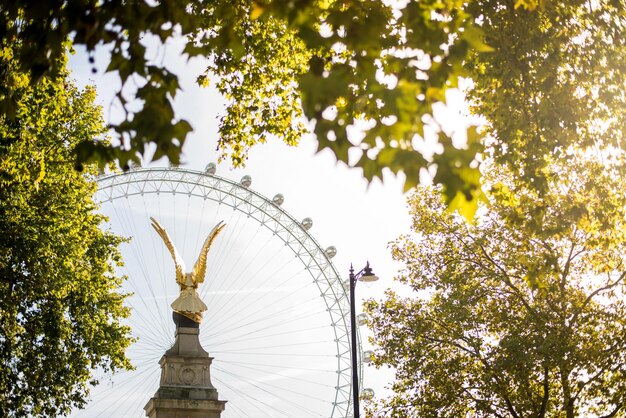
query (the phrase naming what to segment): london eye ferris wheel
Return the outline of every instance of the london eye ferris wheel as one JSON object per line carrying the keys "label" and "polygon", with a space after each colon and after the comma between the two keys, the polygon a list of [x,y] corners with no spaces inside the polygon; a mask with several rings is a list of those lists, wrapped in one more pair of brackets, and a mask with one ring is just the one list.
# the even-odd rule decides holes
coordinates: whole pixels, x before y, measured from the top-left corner
{"label": "london eye ferris wheel", "polygon": [[312,223],[310,218],[296,219],[282,208],[284,197],[279,194],[270,199],[250,189],[251,180],[247,175],[237,182],[215,175],[215,166],[210,164],[204,172],[173,167],[138,169],[121,174],[105,175],[98,180],[97,198],[113,232],[131,239],[121,248],[125,263],[122,273],[128,277],[123,290],[132,294],[127,301],[132,313],[128,321],[136,341],[127,352],[136,369],[113,376],[97,376],[101,384],[95,388],[86,409],[73,412],[72,417],[145,416],[143,407],[158,388],[160,356],[173,344],[174,332],[170,305],[178,293],[171,257],[150,226],[150,217],[154,217],[165,226],[184,257],[195,257],[206,235],[217,222],[223,220],[227,226],[209,254],[205,281],[199,292],[208,308],[200,329],[200,342],[213,358],[212,380],[222,399],[228,401],[223,417],[348,417],[352,415],[349,298],[345,283],[331,262],[336,250],[333,246],[323,247],[309,233]]}

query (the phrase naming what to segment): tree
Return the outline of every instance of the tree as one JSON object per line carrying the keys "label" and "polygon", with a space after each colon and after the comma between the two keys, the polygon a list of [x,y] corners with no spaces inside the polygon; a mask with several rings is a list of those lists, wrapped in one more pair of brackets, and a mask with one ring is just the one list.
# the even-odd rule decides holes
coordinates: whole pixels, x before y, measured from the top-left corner
{"label": "tree", "polygon": [[[124,353],[130,342],[129,329],[119,321],[129,314],[123,305],[124,295],[118,291],[122,280],[113,269],[122,262],[117,247],[122,239],[101,229],[103,217],[95,212],[96,206],[92,199],[95,190],[94,167],[88,165],[84,174],[74,171],[73,148],[83,140],[103,136],[105,129],[100,109],[93,104],[95,93],[93,89],[78,91],[68,78],[64,69],[55,80],[44,79],[33,87],[25,77],[14,79],[15,117],[0,116],[0,416],[54,416],[68,413],[73,406],[82,406],[93,382],[91,372],[98,368],[112,371],[129,368],[130,364]],[[13,63],[11,49],[5,48],[0,51],[0,61],[4,69]]]}
{"label": "tree", "polygon": [[623,2],[546,2],[534,12],[516,6],[515,2],[485,1],[468,2],[468,14],[480,16],[485,42],[494,48],[488,59],[472,54],[465,62],[474,84],[469,94],[475,111],[486,118],[482,171],[487,202],[474,201],[479,213],[473,225],[468,225],[457,216],[444,211],[445,205],[430,190],[421,189],[410,199],[414,236],[405,236],[392,244],[393,257],[407,265],[398,280],[417,292],[410,298],[389,291],[384,302],[369,302],[378,364],[396,368],[395,395],[378,403],[382,415],[419,416],[499,416],[522,417],[622,416],[625,398],[624,364],[626,355],[624,309],[624,230],[625,208],[623,127],[625,120],[623,87],[626,81],[623,64],[624,44],[621,34],[624,23]]}
{"label": "tree", "polygon": [[515,7],[514,2],[476,1],[467,6],[473,16],[481,16],[485,42],[494,48],[488,59],[473,55],[465,62],[474,84],[469,94],[476,112],[486,118],[482,169],[487,201],[475,203],[479,214],[471,226],[447,211],[437,194],[422,188],[410,198],[414,235],[402,237],[392,245],[393,257],[407,265],[398,279],[417,293],[408,298],[389,291],[384,301],[367,303],[372,316],[377,365],[396,367],[395,396],[377,403],[381,415],[420,416],[497,416],[524,417],[622,416],[626,396],[624,374],[625,355],[624,286],[625,153],[623,148],[624,100],[623,40],[624,6],[621,2],[546,2],[535,12]]}
{"label": "tree", "polygon": [[414,292],[410,297],[388,290],[383,301],[368,301],[366,305],[376,348],[374,361],[377,367],[387,366],[396,369],[396,379],[392,385],[394,395],[370,406],[370,416],[505,417],[604,417],[623,416],[626,397],[626,270],[625,187],[619,164],[606,164],[605,155],[582,153],[561,164],[551,163],[551,171],[562,175],[550,177],[542,194],[532,187],[511,192],[513,174],[494,169],[485,175],[493,186],[489,194],[489,206],[482,204],[474,224],[469,225],[458,215],[446,211],[440,195],[425,187],[412,194],[409,202],[413,219],[412,234],[400,238],[392,244],[392,257],[405,265],[398,279]]}

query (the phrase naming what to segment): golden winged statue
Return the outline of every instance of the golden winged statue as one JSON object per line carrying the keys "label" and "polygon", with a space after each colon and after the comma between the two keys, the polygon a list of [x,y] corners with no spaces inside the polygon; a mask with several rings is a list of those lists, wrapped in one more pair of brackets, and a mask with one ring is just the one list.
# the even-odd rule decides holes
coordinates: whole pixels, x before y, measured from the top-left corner
{"label": "golden winged statue", "polygon": [[210,248],[217,236],[225,226],[222,220],[212,229],[205,241],[193,269],[190,273],[185,273],[185,265],[184,261],[177,251],[172,240],[166,230],[151,216],[152,226],[163,240],[174,260],[176,275],[176,281],[180,288],[180,293],[178,297],[171,305],[174,311],[190,319],[199,324],[202,319],[202,312],[207,311],[207,306],[201,299],[197,291],[198,285],[204,282],[206,267],[207,255]]}

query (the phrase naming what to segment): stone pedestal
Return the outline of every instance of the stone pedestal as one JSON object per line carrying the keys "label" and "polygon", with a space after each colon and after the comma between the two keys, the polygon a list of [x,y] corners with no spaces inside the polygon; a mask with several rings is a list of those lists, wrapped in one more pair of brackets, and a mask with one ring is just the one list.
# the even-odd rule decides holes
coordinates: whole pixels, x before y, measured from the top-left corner
{"label": "stone pedestal", "polygon": [[144,408],[148,418],[219,418],[227,402],[218,400],[218,393],[215,387],[211,384],[210,375],[210,367],[212,359],[200,345],[198,337],[199,327],[191,327],[177,326],[175,343],[160,360],[161,370],[161,376],[160,387]]}

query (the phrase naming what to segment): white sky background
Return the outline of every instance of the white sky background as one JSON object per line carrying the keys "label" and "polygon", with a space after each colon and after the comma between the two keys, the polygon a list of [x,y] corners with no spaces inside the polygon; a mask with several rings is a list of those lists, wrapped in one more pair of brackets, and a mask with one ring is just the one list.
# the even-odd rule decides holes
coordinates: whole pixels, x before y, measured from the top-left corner
{"label": "white sky background", "polygon": [[[282,207],[297,219],[312,218],[314,223],[310,231],[323,248],[333,245],[337,248],[337,254],[333,261],[339,272],[347,275],[351,262],[359,271],[368,259],[374,271],[382,280],[369,287],[363,285],[357,286],[357,314],[360,310],[360,300],[371,297],[381,298],[385,289],[392,286],[392,279],[397,273],[399,266],[391,260],[388,243],[409,230],[410,223],[402,181],[386,172],[384,183],[376,181],[368,185],[358,169],[351,169],[336,160],[329,150],[315,154],[316,140],[311,136],[303,138],[299,146],[290,148],[278,140],[255,146],[250,152],[246,168],[234,170],[228,160],[217,166],[217,175],[238,181],[245,173],[252,176],[252,189],[270,198],[279,192],[286,196]],[[224,108],[224,101],[214,89],[197,87],[195,80],[205,67],[200,60],[194,59],[189,62],[179,56],[177,45],[154,51],[157,62],[167,63],[167,67],[178,75],[183,91],[178,93],[175,103],[176,116],[190,122],[194,130],[185,143],[182,167],[201,170],[210,162],[217,162],[218,119]],[[107,54],[99,51],[95,63],[98,73],[93,75],[86,55],[80,51],[69,59],[73,75],[80,86],[91,84],[97,87],[98,103],[102,105],[107,123],[119,111],[111,100],[119,85],[119,80],[103,73],[108,63]],[[455,106],[442,111],[440,118],[448,127],[460,125],[464,119],[461,115],[467,113],[458,93],[451,101]],[[384,394],[383,388],[391,376],[366,368],[364,387],[373,387],[378,396]],[[159,160],[153,166],[165,166],[167,161]],[[370,348],[365,341],[364,348]]]}

